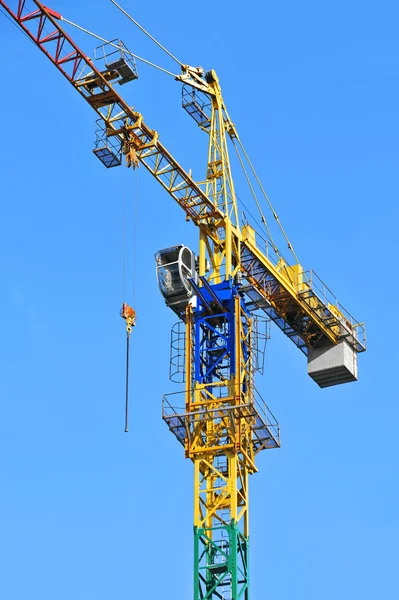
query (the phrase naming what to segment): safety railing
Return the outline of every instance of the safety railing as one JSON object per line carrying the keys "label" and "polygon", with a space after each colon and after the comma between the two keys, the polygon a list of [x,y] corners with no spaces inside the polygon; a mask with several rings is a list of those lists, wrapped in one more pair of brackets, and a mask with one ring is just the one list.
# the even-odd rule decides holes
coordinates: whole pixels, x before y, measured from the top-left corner
{"label": "safety railing", "polygon": [[[289,270],[291,266],[277,250],[271,241],[254,230],[256,247],[264,254],[276,270],[287,276],[296,290],[298,295],[316,314],[318,318],[322,320],[326,327],[339,327],[340,333],[338,338],[346,338],[348,342],[358,353],[366,350],[366,333],[364,323],[358,321],[345,309],[331,290],[312,269],[297,271],[295,274]],[[246,224],[253,225],[247,221]]]}
{"label": "safety railing", "polygon": [[321,279],[314,270],[310,269],[300,274],[304,284],[303,289],[300,293],[306,300],[306,292],[310,289],[316,296],[327,308],[338,321],[347,333],[343,332],[341,337],[349,336],[354,338],[357,347],[356,350],[361,351],[366,349],[366,332],[364,323],[359,323],[342,305],[338,300],[336,296],[330,289]]}
{"label": "safety railing", "polygon": [[209,97],[185,83],[182,88],[182,106],[188,113],[200,126],[209,128],[211,116],[211,103]]}
{"label": "safety railing", "polygon": [[[162,417],[178,440],[183,446],[186,437],[190,435],[191,425],[200,419],[206,421],[219,421],[230,415],[234,419],[244,419],[251,423],[255,452],[265,448],[275,448],[280,446],[280,428],[277,420],[257,389],[254,386],[252,396],[245,399],[243,403],[234,403],[234,396],[222,396],[223,385],[214,385],[216,389],[209,395],[206,388],[189,390],[192,398],[199,393],[200,397],[192,412],[186,412],[185,400],[187,392],[183,391],[167,394],[162,398]],[[212,406],[215,402],[219,402],[218,406]],[[216,396],[214,392],[218,393],[220,389],[220,395]]]}
{"label": "safety railing", "polygon": [[280,445],[280,427],[278,422],[274,415],[266,403],[263,399],[258,390],[253,386],[254,391],[253,404],[258,414],[269,431],[272,435],[276,443],[276,447]]}

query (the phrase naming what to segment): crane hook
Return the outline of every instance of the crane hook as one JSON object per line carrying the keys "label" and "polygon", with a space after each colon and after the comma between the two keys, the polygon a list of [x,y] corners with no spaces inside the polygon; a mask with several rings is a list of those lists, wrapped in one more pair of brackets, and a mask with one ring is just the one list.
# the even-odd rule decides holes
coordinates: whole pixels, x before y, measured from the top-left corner
{"label": "crane hook", "polygon": [[136,322],[136,311],[126,303],[122,303],[122,308],[120,312],[121,317],[125,319],[126,323],[126,330],[129,337],[135,324]]}
{"label": "crane hook", "polygon": [[126,165],[128,168],[131,167],[135,169],[139,167],[139,162],[136,151],[132,143],[133,142],[125,141],[122,147],[122,151],[126,158]]}

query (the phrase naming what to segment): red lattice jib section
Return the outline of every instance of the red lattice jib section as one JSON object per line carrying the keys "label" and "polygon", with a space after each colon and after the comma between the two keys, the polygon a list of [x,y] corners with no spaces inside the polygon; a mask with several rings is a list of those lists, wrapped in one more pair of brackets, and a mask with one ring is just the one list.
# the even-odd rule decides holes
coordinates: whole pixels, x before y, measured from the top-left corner
{"label": "red lattice jib section", "polygon": [[81,74],[85,67],[92,68],[90,59],[87,58],[64,31],[57,25],[57,20],[62,18],[60,14],[44,6],[35,0],[19,0],[19,2],[14,2],[15,7],[9,6],[2,0],[0,0],[0,4],[20,26],[25,33],[31,38],[63,74],[70,82],[74,82]]}

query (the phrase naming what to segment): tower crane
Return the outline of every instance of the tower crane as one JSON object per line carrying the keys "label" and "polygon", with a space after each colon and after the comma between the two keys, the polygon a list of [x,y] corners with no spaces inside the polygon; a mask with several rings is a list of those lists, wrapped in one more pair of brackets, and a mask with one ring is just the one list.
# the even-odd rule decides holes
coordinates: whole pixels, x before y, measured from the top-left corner
{"label": "tower crane", "polygon": [[[288,247],[295,259],[292,264],[283,257],[274,243],[263,214],[262,223],[266,229],[266,239],[248,222],[240,217],[228,151],[234,146],[252,168],[235,126],[228,114],[217,73],[180,63],[181,71],[174,79],[182,83],[183,107],[208,137],[208,155],[205,181],[198,181],[180,165],[140,114],[124,100],[116,86],[135,81],[138,75],[134,56],[121,41],[103,42],[101,68],[80,49],[61,26],[63,16],[35,0],[0,1],[0,5],[47,57],[96,113],[98,129],[93,152],[106,168],[120,166],[125,155],[127,166],[143,165],[183,210],[186,216],[199,229],[199,250],[197,254],[184,245],[175,245],[156,252],[156,268],[159,287],[167,305],[179,318],[179,326],[175,331],[178,351],[177,368],[185,385],[181,393],[164,396],[162,416],[194,465],[194,600],[249,600],[249,510],[248,495],[249,475],[257,472],[256,457],[260,451],[280,447],[280,426],[254,386],[258,367],[259,314],[275,323],[307,358],[309,376],[322,388],[357,380],[357,354],[366,350],[364,326],[349,315],[314,272],[302,269],[285,234]],[[136,315],[125,303],[121,313],[131,331]],[[253,169],[252,174],[263,193],[262,184]],[[252,190],[251,178],[245,173]]]}

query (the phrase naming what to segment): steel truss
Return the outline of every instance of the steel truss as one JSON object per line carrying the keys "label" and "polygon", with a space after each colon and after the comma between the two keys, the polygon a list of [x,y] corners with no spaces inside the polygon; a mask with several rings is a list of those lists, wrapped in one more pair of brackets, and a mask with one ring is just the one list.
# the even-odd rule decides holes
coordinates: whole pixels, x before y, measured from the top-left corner
{"label": "steel truss", "polygon": [[[60,15],[36,0],[13,0],[10,7],[4,0],[0,0],[0,4],[29,37],[73,86],[103,121],[106,135],[115,140],[109,145],[120,148],[127,142],[134,150],[138,159],[183,209],[188,217],[200,228],[200,275],[206,275],[209,260],[212,271],[208,276],[214,283],[236,275],[239,270],[247,280],[252,298],[270,301],[270,295],[263,276],[258,276],[259,271],[268,272],[279,284],[284,291],[283,296],[273,295],[272,310],[265,310],[270,306],[262,300],[259,305],[306,354],[306,348],[322,344],[335,345],[344,337],[357,352],[365,351],[364,327],[342,311],[342,307],[337,304],[332,307],[312,289],[304,289],[303,284],[286,275],[292,267],[286,266],[285,273],[257,248],[254,236],[238,226],[236,201],[226,141],[226,132],[231,138],[237,135],[227,114],[216,75],[212,72],[208,87],[212,106],[207,118],[211,121],[205,129],[210,135],[207,176],[206,181],[195,182],[160,142],[157,132],[146,125],[141,114],[126,103],[112,85],[116,75],[105,68],[104,72],[96,68],[92,60],[82,51],[59,25]],[[97,149],[96,153],[108,167],[118,165],[118,158],[102,155]],[[295,307],[296,313],[287,313],[287,305]],[[303,325],[303,313],[307,322]],[[322,319],[323,311],[328,316]]]}
{"label": "steel truss", "polygon": [[176,407],[176,395],[165,397],[163,416],[169,427],[185,448],[185,455],[194,462],[194,553],[195,557],[194,600],[224,600],[249,599],[248,543],[249,545],[248,475],[257,471],[254,458],[260,450],[279,447],[279,427],[270,411],[257,399],[253,383],[252,320],[238,289],[229,280],[221,283],[198,289],[197,304],[194,308],[188,306],[186,314],[186,375],[185,410],[180,412]]}
{"label": "steel truss", "polygon": [[[253,380],[255,361],[252,320],[248,309],[256,307],[265,312],[303,352],[322,345],[333,346],[343,339],[357,352],[365,351],[364,327],[349,316],[337,302],[332,303],[316,289],[299,264],[290,266],[279,255],[275,261],[258,247],[254,231],[248,226],[240,228],[228,152],[227,138],[238,137],[227,113],[216,74],[212,72],[206,74],[206,102],[202,102],[194,95],[182,98],[184,106],[209,137],[206,181],[195,181],[163,146],[157,132],[148,127],[141,114],[128,105],[113,86],[118,80],[117,73],[106,67],[101,71],[60,27],[61,16],[35,0],[10,0],[11,8],[1,0],[0,4],[70,83],[98,116],[99,125],[95,153],[107,167],[119,166],[122,149],[133,153],[133,165],[140,163],[152,174],[200,229],[199,274],[200,283],[195,290],[196,304],[189,304],[185,316],[185,390],[181,408],[175,395],[163,398],[163,417],[194,465],[194,545],[195,559],[194,600],[249,600],[249,580],[248,557],[249,535],[248,480],[250,474],[256,472],[255,457],[260,450],[280,447],[279,426],[264,402],[257,394]],[[178,348],[178,371],[181,356]]]}

